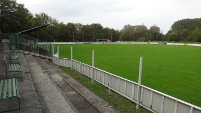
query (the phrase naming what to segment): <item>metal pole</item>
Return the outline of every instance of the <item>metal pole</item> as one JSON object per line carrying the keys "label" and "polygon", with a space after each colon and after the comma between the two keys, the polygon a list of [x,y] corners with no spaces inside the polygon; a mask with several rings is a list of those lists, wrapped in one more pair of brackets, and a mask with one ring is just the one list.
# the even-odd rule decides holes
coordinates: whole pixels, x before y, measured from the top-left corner
{"label": "metal pole", "polygon": [[91,82],[93,83],[94,73],[94,50],[92,50],[92,73],[91,78],[92,78]]}
{"label": "metal pole", "polygon": [[39,43],[39,39],[37,39],[37,43],[38,55],[39,53],[39,47],[40,47]]}
{"label": "metal pole", "polygon": [[52,44],[52,56],[54,56],[54,44]]}
{"label": "metal pole", "polygon": [[74,31],[73,33],[73,44],[74,42]]}
{"label": "metal pole", "polygon": [[59,59],[59,46],[57,46],[57,56]]}
{"label": "metal pole", "polygon": [[137,102],[136,109],[139,109],[140,98],[140,94],[141,90],[140,92],[141,84],[142,71],[142,67],[143,57],[140,57],[140,62],[139,69],[139,73],[138,84],[137,97]]}
{"label": "metal pole", "polygon": [[72,62],[73,58],[73,48],[71,46],[71,70],[73,70],[73,60]]}

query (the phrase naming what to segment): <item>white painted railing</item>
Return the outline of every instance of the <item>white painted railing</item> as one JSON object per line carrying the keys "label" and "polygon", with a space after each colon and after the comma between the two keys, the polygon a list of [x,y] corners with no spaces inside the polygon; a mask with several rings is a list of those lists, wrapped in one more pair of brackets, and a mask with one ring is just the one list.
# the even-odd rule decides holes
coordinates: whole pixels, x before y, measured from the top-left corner
{"label": "white painted railing", "polygon": [[201,113],[201,108],[183,101],[168,95],[155,90],[142,85],[139,86],[140,93],[137,93],[138,89],[138,83],[136,83],[132,81],[126,79],[113,74],[97,68],[91,66],[78,61],[72,59],[72,60],[65,58],[59,58],[55,56],[53,56],[53,62],[59,66],[70,67],[75,70],[100,83],[105,86],[110,90],[112,90],[118,93],[132,101],[136,103],[137,103],[137,94],[140,98],[140,100],[138,104],[144,107],[153,112],[162,113]]}

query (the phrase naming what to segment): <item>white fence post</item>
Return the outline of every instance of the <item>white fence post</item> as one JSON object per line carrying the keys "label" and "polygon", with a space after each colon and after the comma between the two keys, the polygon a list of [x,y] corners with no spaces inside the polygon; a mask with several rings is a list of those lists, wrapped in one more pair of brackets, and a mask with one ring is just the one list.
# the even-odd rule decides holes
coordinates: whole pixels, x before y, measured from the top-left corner
{"label": "white fence post", "polygon": [[54,45],[52,43],[52,56],[54,56]]}
{"label": "white fence post", "polygon": [[59,46],[57,44],[57,56],[59,59]]}
{"label": "white fence post", "polygon": [[143,57],[140,57],[140,62],[139,69],[139,73],[138,84],[137,97],[137,102],[136,109],[139,109],[140,97],[140,91],[141,93],[140,89],[141,83],[142,71],[142,67]]}
{"label": "white fence post", "polygon": [[73,58],[73,48],[71,46],[71,70],[73,70],[73,60],[72,62]]}
{"label": "white fence post", "polygon": [[109,88],[108,93],[111,94],[111,75],[108,74],[108,90]]}
{"label": "white fence post", "polygon": [[92,73],[91,78],[92,78],[91,82],[93,83],[94,75],[94,50],[92,50]]}

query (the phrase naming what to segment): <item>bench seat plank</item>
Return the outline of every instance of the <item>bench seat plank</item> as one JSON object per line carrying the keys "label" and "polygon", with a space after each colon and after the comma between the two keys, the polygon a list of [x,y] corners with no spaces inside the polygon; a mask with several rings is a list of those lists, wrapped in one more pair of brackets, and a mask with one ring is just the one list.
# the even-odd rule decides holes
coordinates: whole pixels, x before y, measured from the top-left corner
{"label": "bench seat plank", "polygon": [[6,99],[7,95],[7,80],[5,78],[4,83],[4,90],[3,95],[3,99]]}
{"label": "bench seat plank", "polygon": [[15,78],[11,78],[13,79],[9,79],[1,80],[0,83],[0,99],[5,99],[13,97],[17,97],[20,98],[19,89],[19,83],[17,79]]}
{"label": "bench seat plank", "polygon": [[12,88],[11,79],[9,79],[8,82],[8,96],[9,98],[12,97],[12,91],[11,86]]}
{"label": "bench seat plank", "polygon": [[19,99],[20,98],[19,87],[19,83],[17,79],[15,79],[16,81],[15,80],[16,85],[15,89],[16,87],[16,95]]}
{"label": "bench seat plank", "polygon": [[0,85],[0,100],[2,98],[3,86],[3,80],[1,80]]}
{"label": "bench seat plank", "polygon": [[16,72],[20,71],[20,67],[19,64],[9,64],[8,69],[9,67],[8,71],[9,69],[9,72]]}
{"label": "bench seat plank", "polygon": [[14,92],[13,90],[13,96],[16,96],[16,90],[15,92],[16,87],[16,83],[15,79],[12,79],[13,83],[13,88]]}
{"label": "bench seat plank", "polygon": [[[0,109],[0,113],[5,112],[17,110],[20,110],[20,99],[19,88],[19,84],[18,79],[14,78],[10,79],[0,80],[0,101],[3,106],[5,104],[6,107],[2,109]],[[16,100],[17,98],[18,103],[17,108],[15,107],[13,108],[7,106],[7,103],[8,104],[13,104],[13,105],[10,106],[13,106],[17,104],[14,102],[14,104],[12,103],[10,103],[10,100],[15,101]]]}
{"label": "bench seat plank", "polygon": [[5,55],[3,59],[4,61],[3,62],[6,68],[6,78],[8,78],[8,73],[17,72],[19,72],[19,76],[16,76],[16,78],[21,78],[22,81],[22,72],[19,62],[11,61],[11,63],[8,57],[8,56]]}

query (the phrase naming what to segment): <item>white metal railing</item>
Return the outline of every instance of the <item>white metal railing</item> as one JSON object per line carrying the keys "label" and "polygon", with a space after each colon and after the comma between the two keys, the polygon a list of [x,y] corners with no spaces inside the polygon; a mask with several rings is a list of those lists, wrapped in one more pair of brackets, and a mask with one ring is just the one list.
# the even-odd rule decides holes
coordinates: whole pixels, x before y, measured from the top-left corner
{"label": "white metal railing", "polygon": [[[61,58],[57,57],[54,54],[53,58],[53,62],[59,66],[70,67],[75,70],[100,83],[105,86],[110,90],[112,90],[118,93],[132,101],[140,105],[153,112],[164,113],[201,113],[201,108],[183,101],[163,93],[142,85],[141,84],[138,90],[138,83],[129,80],[118,76],[100,69],[91,66],[78,61],[65,58]],[[137,103],[137,97],[139,97],[139,103]],[[139,89],[140,93],[137,92]]]}

